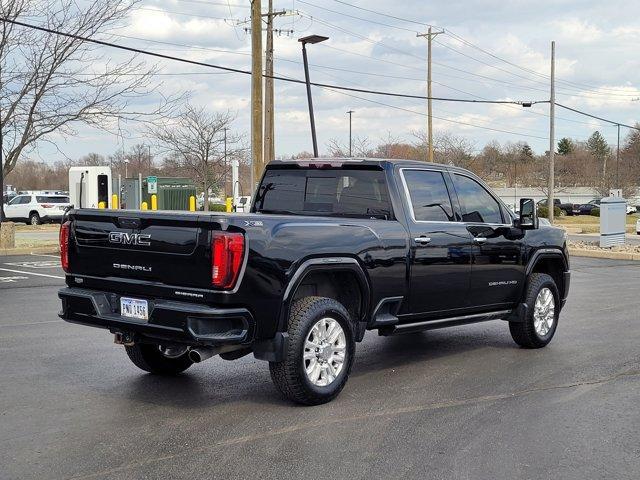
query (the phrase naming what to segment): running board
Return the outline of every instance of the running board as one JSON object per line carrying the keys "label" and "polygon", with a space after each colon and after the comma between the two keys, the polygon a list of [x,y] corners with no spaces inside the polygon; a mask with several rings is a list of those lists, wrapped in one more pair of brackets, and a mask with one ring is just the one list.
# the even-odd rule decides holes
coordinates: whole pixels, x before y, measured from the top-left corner
{"label": "running board", "polygon": [[410,323],[388,326],[379,329],[379,335],[384,336],[388,336],[396,334],[443,328],[492,320],[500,319],[504,319],[512,313],[512,310],[503,310],[499,311],[468,315],[438,319],[433,319]]}

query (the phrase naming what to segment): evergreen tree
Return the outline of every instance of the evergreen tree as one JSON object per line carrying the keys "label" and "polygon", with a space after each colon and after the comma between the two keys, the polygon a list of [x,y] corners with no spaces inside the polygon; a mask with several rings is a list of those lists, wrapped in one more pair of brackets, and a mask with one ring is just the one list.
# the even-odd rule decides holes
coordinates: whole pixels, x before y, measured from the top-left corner
{"label": "evergreen tree", "polygon": [[557,147],[558,154],[563,155],[567,155],[573,152],[575,147],[571,139],[567,138],[568,137],[563,137],[563,138],[559,140]]}
{"label": "evergreen tree", "polygon": [[606,141],[599,131],[595,131],[589,138],[586,145],[588,150],[596,159],[600,160],[604,160],[610,153],[610,148]]}
{"label": "evergreen tree", "polygon": [[607,172],[607,160],[610,154],[610,148],[606,141],[599,131],[595,131],[589,138],[586,145],[589,152],[597,160],[602,163],[602,179],[606,184]]}

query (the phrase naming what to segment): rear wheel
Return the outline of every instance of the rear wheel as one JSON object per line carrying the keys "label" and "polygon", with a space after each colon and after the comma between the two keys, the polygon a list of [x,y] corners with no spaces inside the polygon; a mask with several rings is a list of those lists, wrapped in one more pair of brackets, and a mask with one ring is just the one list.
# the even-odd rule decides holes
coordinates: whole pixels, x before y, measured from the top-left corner
{"label": "rear wheel", "polygon": [[29,224],[34,225],[39,225],[42,223],[39,214],[36,212],[32,212],[29,217]]}
{"label": "rear wheel", "polygon": [[295,402],[308,405],[316,405],[328,402],[337,396],[346,384],[351,368],[355,351],[355,344],[349,314],[342,304],[332,299],[321,297],[304,297],[292,306],[288,327],[289,341],[285,359],[281,362],[270,362],[270,374],[277,388],[285,397]]}
{"label": "rear wheel", "polygon": [[559,314],[559,296],[557,287],[552,277],[542,273],[532,273],[529,278],[525,302],[528,306],[524,322],[510,322],[509,326],[511,335],[514,341],[519,345],[526,348],[540,348],[546,346],[554,336],[557,326]]}
{"label": "rear wheel", "polygon": [[131,361],[139,368],[150,373],[161,375],[175,375],[182,372],[191,366],[194,363],[189,359],[187,349],[179,350],[164,348],[156,344],[139,344],[137,343],[131,346],[125,346],[126,353]]}

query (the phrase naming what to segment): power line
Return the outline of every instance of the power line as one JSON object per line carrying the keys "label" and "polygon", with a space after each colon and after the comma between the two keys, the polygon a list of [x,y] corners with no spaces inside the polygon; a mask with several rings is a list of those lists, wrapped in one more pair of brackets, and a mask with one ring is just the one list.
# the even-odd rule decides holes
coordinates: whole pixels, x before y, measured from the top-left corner
{"label": "power line", "polygon": [[[34,25],[14,20],[1,18],[1,21],[40,31],[126,51],[184,63],[218,69],[227,72],[251,75],[251,71],[186,59],[117,44]],[[313,82],[310,84],[322,88],[332,89],[336,91],[362,93],[403,98],[408,98],[425,100],[430,97],[419,95],[403,94],[392,92],[356,88]],[[477,100],[441,97],[431,97],[432,100],[448,102],[515,105],[548,103],[548,101],[534,101],[530,102],[518,101],[488,100]],[[631,129],[640,130],[640,128],[596,116],[580,110],[556,103],[559,107],[605,122],[615,125],[620,125]],[[279,80],[303,85],[306,81],[274,74],[271,78]],[[423,113],[356,96],[350,95],[362,100],[423,115]],[[465,122],[457,122],[452,120],[433,116],[444,121],[465,124]],[[505,133],[518,134],[520,133],[497,129],[492,129]],[[489,129],[491,127],[477,127]]]}
{"label": "power line", "polygon": [[[544,82],[540,80],[534,80],[524,76],[496,66],[472,56],[443,43],[437,40],[433,40],[441,46],[455,52],[460,55],[492,68],[503,72],[526,80],[537,84],[546,86],[549,82]],[[612,94],[603,92],[582,89],[573,91],[567,90],[563,92],[558,91],[560,94],[588,98],[593,98],[593,95],[596,95],[608,97],[631,97],[635,95],[630,93],[623,94],[621,93]],[[583,92],[588,92],[588,95],[580,94]],[[537,73],[535,71],[527,69],[533,73]],[[524,67],[521,67],[524,71]],[[566,89],[568,87],[562,87]]]}
{"label": "power line", "polygon": [[[29,24],[14,20],[6,19],[1,19],[2,21],[48,33],[67,37],[87,42],[149,56],[222,70],[230,72],[239,73],[247,75],[251,75],[251,71],[242,69],[218,65],[181,58],[141,49],[117,44],[87,37]],[[355,88],[343,86],[311,82],[311,85],[361,93],[365,93],[386,96],[417,99],[426,100],[430,98],[437,101],[442,101],[468,103],[505,104],[513,104],[518,105],[527,104],[546,103],[546,101],[535,101],[531,102],[517,101],[491,100],[476,100],[440,97],[429,97],[421,95],[405,94],[375,90]],[[301,84],[305,84],[304,80],[288,78],[275,75],[268,77],[278,80]]]}
{"label": "power line", "polygon": [[632,129],[640,131],[640,127],[633,126],[619,122],[614,121],[610,120],[576,109],[563,105],[559,103],[555,102],[555,105],[564,109],[590,117],[596,119],[615,125],[620,125]]}
{"label": "power line", "polygon": [[[370,99],[336,89],[329,86],[319,87],[324,90],[329,90],[342,95],[378,105],[426,117],[428,114],[407,108]],[[461,125],[492,131],[546,140],[547,137],[538,136],[494,127],[488,127],[458,120],[454,120],[447,118],[433,115],[434,118],[450,123]],[[456,114],[453,112],[443,111],[446,113]]]}
{"label": "power line", "polygon": [[[545,140],[548,138],[545,137],[528,134],[491,127],[483,126],[467,122],[459,121],[433,115],[434,118],[447,122],[497,132]],[[427,117],[427,114],[425,113],[375,100],[362,97],[352,94],[336,90],[335,92],[344,95],[367,102],[410,113]],[[325,88],[332,90],[329,86]]]}
{"label": "power line", "polygon": [[431,26],[435,26],[426,23],[408,19],[397,16],[386,14],[373,10],[363,7],[351,4],[344,1],[338,0],[333,0],[338,3],[354,8],[390,18],[422,26],[427,26],[425,27]]}
{"label": "power line", "polygon": [[[528,68],[521,66],[492,53],[466,40],[449,29],[445,29],[448,33],[465,44],[482,52],[496,59],[522,70],[526,71],[542,78],[549,79],[549,75],[544,74]],[[335,2],[360,10],[375,14],[381,16],[413,24],[424,26],[429,26],[429,24],[381,12],[352,4],[342,0],[334,0]],[[594,90],[608,91],[620,95],[620,89],[607,89],[584,83],[571,81],[562,79],[556,79],[556,82],[579,87],[582,90]]]}
{"label": "power line", "polygon": [[222,17],[218,17],[209,15],[197,14],[193,13],[179,12],[157,8],[145,7],[137,7],[132,10],[136,11],[140,11],[139,10],[176,15],[180,15],[193,17],[210,19],[227,21],[232,19]]}
{"label": "power line", "polygon": [[346,17],[363,21],[378,25],[401,30],[413,33],[417,33],[417,30],[414,30],[402,27],[381,22],[379,22],[338,11],[330,9],[325,6],[321,6],[304,0],[298,0],[298,2],[313,7],[329,12]]}

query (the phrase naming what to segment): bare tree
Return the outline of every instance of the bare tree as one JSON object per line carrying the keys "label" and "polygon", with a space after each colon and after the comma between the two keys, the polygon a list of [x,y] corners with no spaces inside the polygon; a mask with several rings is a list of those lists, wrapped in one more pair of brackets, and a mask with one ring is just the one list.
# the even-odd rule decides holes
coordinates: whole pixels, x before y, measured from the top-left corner
{"label": "bare tree", "polygon": [[183,111],[171,121],[158,122],[155,126],[150,129],[149,133],[157,139],[158,145],[168,157],[165,161],[165,168],[172,164],[177,172],[184,172],[195,179],[203,187],[204,195],[204,209],[208,210],[208,196],[211,188],[218,190],[223,187],[231,165],[228,160],[245,154],[246,148],[240,135],[226,133],[226,147],[227,156],[225,160],[225,130],[229,129],[234,117],[230,112],[219,112],[211,113],[202,108],[197,108],[187,104]]}
{"label": "bare tree", "polygon": [[97,38],[123,22],[136,1],[124,0],[93,0],[81,3],[74,0],[43,1],[37,0],[3,0],[0,4],[0,17],[8,20],[28,22],[31,17],[38,17],[37,24],[51,30],[76,35],[71,37],[44,32],[3,21],[0,26],[0,125],[3,135],[3,174],[9,174],[23,156],[36,148],[41,141],[55,144],[55,139],[75,134],[75,128],[80,124],[114,131],[117,119],[139,119],[164,111],[167,103],[152,112],[139,112],[130,107],[131,100],[154,91],[150,81],[154,71],[134,56],[121,62],[112,61],[101,54],[98,46],[78,37]]}
{"label": "bare tree", "polygon": [[[364,136],[355,136],[352,140],[352,157],[372,157],[374,150],[368,137]],[[327,143],[327,147],[329,154],[329,156],[337,158],[349,158],[349,145],[341,143],[338,139],[333,138]],[[312,153],[309,157],[313,157]]]}

